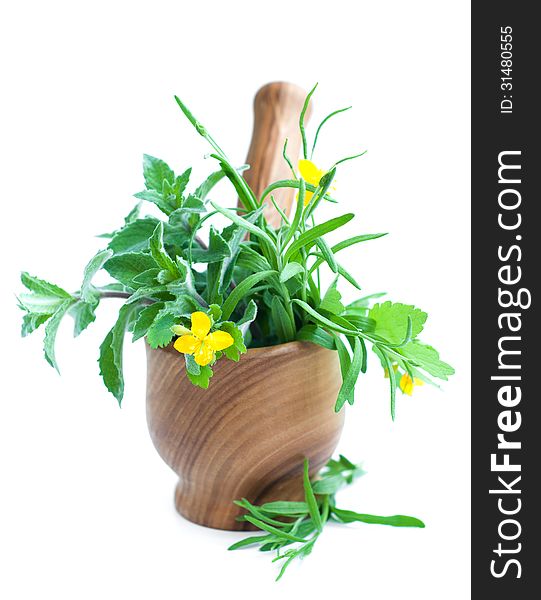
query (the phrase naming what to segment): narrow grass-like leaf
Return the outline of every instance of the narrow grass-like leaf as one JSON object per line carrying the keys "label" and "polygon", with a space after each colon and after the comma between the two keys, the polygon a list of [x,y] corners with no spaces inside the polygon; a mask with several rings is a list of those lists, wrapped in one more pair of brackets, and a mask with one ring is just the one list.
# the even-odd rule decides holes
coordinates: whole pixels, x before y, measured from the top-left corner
{"label": "narrow grass-like leaf", "polygon": [[346,401],[353,405],[354,390],[362,365],[362,348],[361,343],[358,337],[355,336],[353,357],[349,368],[346,375],[343,380],[335,405],[335,412],[339,412]]}
{"label": "narrow grass-like leaf", "polygon": [[424,528],[425,524],[420,520],[414,517],[402,515],[382,516],[363,514],[348,510],[344,510],[336,508],[332,508],[331,510],[333,514],[337,516],[339,520],[345,523],[360,522],[371,524],[376,524],[387,525],[397,527],[411,527]]}
{"label": "narrow grass-like leaf", "polygon": [[351,212],[329,220],[323,223],[319,224],[300,235],[288,248],[284,257],[284,261],[287,262],[302,248],[311,246],[316,240],[324,235],[341,227],[350,221],[354,216]]}
{"label": "narrow grass-like leaf", "polygon": [[304,460],[303,477],[303,485],[305,494],[305,498],[311,518],[317,530],[321,533],[323,526],[319,509],[309,477],[309,464],[307,459]]}
{"label": "narrow grass-like leaf", "polygon": [[222,306],[222,319],[227,321],[240,301],[248,294],[251,289],[261,281],[273,275],[278,275],[277,271],[271,270],[252,274],[237,285],[232,291]]}
{"label": "narrow grass-like leaf", "polygon": [[307,109],[309,105],[310,100],[318,85],[317,82],[307,95],[304,102],[300,115],[299,122],[299,127],[301,135],[303,151],[303,155],[305,159],[308,159],[308,151],[304,120]]}
{"label": "narrow grass-like leaf", "polygon": [[315,148],[317,143],[319,134],[324,124],[334,116],[341,113],[351,109],[353,107],[349,106],[332,112],[323,119],[317,128],[312,147],[310,155],[310,158],[312,158],[314,153]]}

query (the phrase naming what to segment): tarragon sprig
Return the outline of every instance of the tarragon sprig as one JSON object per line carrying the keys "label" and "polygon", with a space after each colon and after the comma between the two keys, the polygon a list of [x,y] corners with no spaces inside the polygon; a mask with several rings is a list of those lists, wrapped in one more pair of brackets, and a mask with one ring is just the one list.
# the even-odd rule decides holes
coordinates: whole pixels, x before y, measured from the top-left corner
{"label": "tarragon sprig", "polygon": [[234,550],[258,544],[260,552],[275,551],[276,555],[272,562],[282,562],[276,581],[283,576],[287,568],[296,558],[301,559],[310,554],[324,527],[330,520],[339,523],[360,522],[370,524],[388,525],[398,527],[410,527],[425,528],[424,522],[414,517],[401,515],[381,516],[360,513],[336,507],[335,495],[340,489],[351,484],[364,473],[362,468],[341,455],[337,460],[331,459],[313,481],[309,478],[309,462],[305,458],[303,480],[305,496],[304,501],[278,501],[270,502],[257,506],[244,499],[234,502],[247,511],[239,519],[257,527],[261,532],[256,535],[247,537],[230,546],[228,550]]}

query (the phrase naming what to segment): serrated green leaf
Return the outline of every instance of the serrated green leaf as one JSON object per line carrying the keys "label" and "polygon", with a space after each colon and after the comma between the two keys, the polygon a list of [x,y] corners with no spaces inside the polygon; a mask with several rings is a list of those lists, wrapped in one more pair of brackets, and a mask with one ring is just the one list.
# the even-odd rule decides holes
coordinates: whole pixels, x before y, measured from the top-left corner
{"label": "serrated green leaf", "polygon": [[106,261],[103,268],[114,278],[129,288],[138,287],[138,284],[134,283],[134,278],[146,271],[157,268],[156,262],[151,255],[141,252],[126,252],[126,253],[115,255]]}
{"label": "serrated green leaf", "polygon": [[174,279],[178,278],[181,274],[177,265],[167,253],[165,250],[163,243],[163,223],[159,221],[149,241],[149,248],[152,257],[158,266],[170,272]]}
{"label": "serrated green leaf", "polygon": [[100,373],[108,390],[114,395],[120,405],[123,397],[124,389],[123,366],[123,347],[125,332],[131,313],[134,307],[132,304],[124,304],[120,309],[118,318],[114,326],[109,332],[100,347],[100,355],[98,360],[100,369]]}
{"label": "serrated green leaf", "polygon": [[146,335],[149,328],[151,326],[159,312],[164,308],[164,304],[160,302],[156,302],[142,309],[134,325],[132,341],[134,342]]}
{"label": "serrated green leaf", "polygon": [[83,281],[80,292],[81,299],[86,303],[95,304],[96,299],[94,289],[92,285],[92,280],[95,275],[103,266],[106,261],[113,255],[113,251],[109,249],[99,251],[89,262],[84,269]]}
{"label": "serrated green leaf", "polygon": [[73,304],[74,301],[71,297],[69,300],[65,300],[57,309],[47,322],[45,327],[44,348],[44,353],[47,361],[58,373],[59,371],[55,356],[55,342],[58,328],[63,318]]}
{"label": "serrated green leaf", "polygon": [[77,337],[83,331],[93,322],[95,321],[96,317],[95,311],[98,304],[98,300],[94,298],[92,302],[77,301],[70,309],[70,314],[74,320],[74,337]]}
{"label": "serrated green leaf", "polygon": [[196,248],[192,249],[192,262],[197,263],[210,263],[219,262],[231,256],[231,251],[229,245],[213,226],[210,226],[209,241],[208,248]]}
{"label": "serrated green leaf", "polygon": [[148,329],[146,336],[147,341],[152,348],[164,347],[168,345],[173,338],[174,334],[171,328],[177,321],[177,318],[173,312],[166,306],[156,316],[152,324]]}
{"label": "serrated green leaf", "polygon": [[49,319],[53,315],[49,314],[39,314],[27,313],[23,315],[23,321],[21,331],[21,336],[24,337],[31,334]]}
{"label": "serrated green leaf", "polygon": [[143,157],[143,171],[146,185],[149,190],[154,190],[161,193],[163,189],[163,182],[166,181],[173,186],[175,182],[175,178],[173,170],[163,161],[150,155],[144,154]]}
{"label": "serrated green leaf", "polygon": [[454,374],[454,369],[448,364],[440,360],[438,351],[431,346],[422,343],[418,341],[413,341],[398,349],[400,354],[404,355],[408,359],[414,362],[420,368],[424,370],[431,375],[440,379],[447,380],[449,376]]}
{"label": "serrated green leaf", "polygon": [[115,254],[127,252],[139,252],[148,250],[149,244],[149,240],[155,230],[158,220],[152,217],[134,220],[114,234],[108,246]]}
{"label": "serrated green leaf", "polygon": [[191,383],[203,389],[207,389],[209,386],[209,381],[213,374],[212,368],[208,365],[204,366],[201,366],[199,374],[194,374],[187,370],[186,372],[189,379]]}
{"label": "serrated green leaf", "polygon": [[21,272],[21,281],[24,286],[32,292],[43,297],[53,297],[63,299],[70,299],[71,295],[60,287],[56,285],[30,275],[26,272]]}
{"label": "serrated green leaf", "polygon": [[330,285],[319,306],[319,310],[325,311],[335,315],[339,315],[344,312],[345,308],[341,301],[341,294],[336,288],[337,282],[336,278],[333,283]]}
{"label": "serrated green leaf", "polygon": [[374,333],[380,338],[392,344],[400,344],[404,339],[408,329],[408,317],[410,317],[412,322],[412,337],[415,338],[422,330],[427,318],[427,314],[414,306],[387,301],[381,304],[377,303],[369,312],[368,316],[375,321],[375,326]]}

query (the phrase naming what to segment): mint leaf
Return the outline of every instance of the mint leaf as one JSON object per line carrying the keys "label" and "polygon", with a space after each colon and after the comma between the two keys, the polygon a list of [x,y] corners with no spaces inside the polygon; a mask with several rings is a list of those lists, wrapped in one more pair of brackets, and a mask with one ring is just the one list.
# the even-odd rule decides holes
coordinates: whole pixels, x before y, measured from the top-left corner
{"label": "mint leaf", "polygon": [[96,301],[94,289],[91,283],[94,276],[103,266],[106,261],[113,255],[113,252],[109,249],[99,251],[89,262],[84,269],[84,274],[80,292],[81,299],[85,302],[95,304]]}
{"label": "mint leaf", "polygon": [[405,356],[408,360],[412,361],[415,365],[424,370],[431,375],[440,379],[447,380],[449,376],[454,374],[454,369],[448,364],[440,360],[438,351],[431,346],[422,343],[415,340],[400,348],[399,352]]}
{"label": "mint leaf", "polygon": [[166,346],[170,343],[174,335],[174,334],[171,328],[177,321],[177,316],[167,308],[163,308],[156,316],[152,324],[148,329],[146,336],[146,338],[150,346],[154,349]]}
{"label": "mint leaf", "polygon": [[90,302],[78,301],[70,308],[70,314],[74,319],[74,336],[76,337],[90,325],[96,318],[95,310],[98,304],[98,301]]}
{"label": "mint leaf", "polygon": [[377,304],[368,312],[368,317],[375,321],[375,326],[374,333],[379,337],[392,344],[400,344],[405,338],[408,327],[408,317],[411,317],[412,327],[412,338],[415,338],[422,330],[427,318],[427,314],[414,306],[387,301],[381,304]]}
{"label": "mint leaf", "polygon": [[53,284],[30,275],[26,272],[21,272],[21,281],[27,289],[43,297],[52,297],[64,299],[72,298],[70,294],[61,288]]}
{"label": "mint leaf", "polygon": [[55,353],[55,341],[58,328],[62,319],[70,308],[74,300],[70,298],[69,300],[65,300],[57,309],[56,311],[48,321],[45,328],[44,349],[45,358],[49,364],[59,372],[58,366],[56,362]]}
{"label": "mint leaf", "polygon": [[175,181],[175,176],[173,171],[164,161],[149,155],[145,154],[143,156],[143,171],[146,187],[150,190],[154,190],[162,194],[164,181],[165,179],[169,184],[174,185]]}
{"label": "mint leaf", "polygon": [[171,206],[164,197],[162,193],[154,190],[145,190],[134,194],[135,198],[153,203],[163,212],[168,215],[176,208]]}
{"label": "mint leaf", "polygon": [[134,307],[130,304],[126,304],[121,307],[117,321],[100,346],[100,355],[98,360],[100,369],[100,373],[108,390],[114,395],[120,406],[123,396],[124,389],[123,368],[123,359],[122,355],[125,331],[132,311]]}
{"label": "mint leaf", "polygon": [[209,235],[209,244],[207,249],[199,248],[194,248],[192,251],[192,262],[197,263],[210,263],[219,262],[226,258],[230,257],[231,253],[229,245],[213,226],[211,225]]}
{"label": "mint leaf", "polygon": [[140,313],[133,327],[133,336],[132,341],[134,342],[146,335],[149,328],[151,326],[159,312],[163,309],[164,305],[163,303],[156,302],[144,308]]}
{"label": "mint leaf", "polygon": [[157,267],[156,261],[148,254],[140,252],[128,252],[123,254],[115,255],[105,262],[104,268],[112,277],[128,287],[138,287],[138,284],[133,282],[134,277],[148,270]]}
{"label": "mint leaf", "polygon": [[21,336],[25,337],[33,332],[49,319],[53,315],[47,314],[40,314],[28,313],[23,316],[23,322],[21,332]]}
{"label": "mint leaf", "polygon": [[175,279],[179,278],[181,274],[177,265],[166,252],[163,243],[163,223],[159,221],[149,241],[149,246],[151,255],[157,265],[161,268],[169,272],[173,277]]}
{"label": "mint leaf", "polygon": [[113,235],[108,247],[116,254],[127,252],[134,252],[147,250],[149,245],[149,239],[154,231],[159,220],[152,217],[148,217],[143,219],[138,219],[128,224]]}

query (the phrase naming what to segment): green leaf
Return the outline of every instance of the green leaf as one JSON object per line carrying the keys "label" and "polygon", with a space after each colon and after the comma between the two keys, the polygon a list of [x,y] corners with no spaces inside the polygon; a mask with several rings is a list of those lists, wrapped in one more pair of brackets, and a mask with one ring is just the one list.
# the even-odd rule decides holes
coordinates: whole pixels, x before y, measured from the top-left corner
{"label": "green leaf", "polygon": [[251,323],[254,321],[257,315],[257,305],[252,298],[247,305],[242,318],[236,323],[237,327]]}
{"label": "green leaf", "polygon": [[244,341],[243,334],[239,327],[230,321],[219,323],[218,329],[219,329],[228,333],[233,337],[234,343],[233,345],[223,350],[223,352],[227,358],[236,362],[240,359],[240,354],[244,354],[247,350]]}
{"label": "green leaf", "polygon": [[21,332],[21,336],[24,337],[31,334],[49,319],[53,315],[49,314],[41,314],[27,313],[23,315],[23,322]]}
{"label": "green leaf", "polygon": [[146,187],[150,190],[154,190],[160,193],[163,191],[163,183],[165,179],[170,185],[174,185],[175,181],[175,176],[173,171],[165,162],[161,160],[146,154],[143,154],[143,170]]}
{"label": "green leaf", "polygon": [[149,202],[155,204],[164,214],[169,215],[174,211],[176,207],[171,206],[164,198],[162,193],[154,190],[146,190],[133,194],[135,198]]}
{"label": "green leaf", "polygon": [[308,514],[308,506],[306,502],[284,501],[276,501],[265,503],[258,508],[262,511],[269,514],[287,516]]}
{"label": "green leaf", "polygon": [[299,127],[301,135],[303,151],[303,155],[306,160],[308,157],[308,149],[305,131],[304,122],[305,116],[310,100],[318,85],[317,82],[307,95],[304,102],[300,115],[299,120]]}
{"label": "green leaf", "polygon": [[219,262],[231,256],[231,251],[229,245],[221,235],[216,230],[212,225],[209,234],[209,243],[208,248],[194,248],[192,251],[192,262],[197,263],[210,263]]}
{"label": "green leaf", "polygon": [[377,303],[369,312],[368,316],[375,321],[375,326],[374,333],[380,338],[392,344],[398,344],[402,342],[406,336],[408,328],[408,317],[410,317],[412,322],[412,338],[415,338],[422,330],[427,318],[427,314],[421,310],[411,305],[387,301],[381,304]]}
{"label": "green leaf", "polygon": [[223,208],[211,201],[211,204],[217,211],[225,216],[233,222],[255,236],[267,242],[269,246],[275,249],[275,245],[273,241],[267,233],[257,226],[246,219],[241,217],[231,210]]}
{"label": "green leaf", "polygon": [[299,274],[304,272],[304,267],[297,262],[293,262],[286,264],[280,274],[280,282],[284,283],[285,282]]}
{"label": "green leaf", "polygon": [[29,313],[34,314],[46,315],[50,316],[65,302],[66,298],[60,298],[56,296],[42,296],[36,293],[23,293],[16,297],[21,308]]}
{"label": "green leaf", "polygon": [[277,271],[271,270],[252,274],[237,285],[232,291],[222,306],[222,318],[227,319],[231,316],[237,305],[250,291],[253,287],[261,281],[273,275],[277,275]]}
{"label": "green leaf", "polygon": [[159,221],[149,241],[149,247],[151,255],[157,265],[161,268],[171,273],[173,279],[179,278],[181,274],[177,265],[166,252],[163,243],[163,223]]}
{"label": "green leaf", "polygon": [[262,521],[250,515],[245,515],[245,520],[251,523],[260,529],[264,530],[274,535],[279,538],[294,542],[305,542],[304,538],[298,536],[292,535],[287,532],[277,528]]}
{"label": "green leaf", "polygon": [[348,335],[352,335],[356,336],[360,333],[356,330],[347,328],[332,321],[319,313],[304,301],[297,299],[293,299],[292,301],[300,306],[315,322],[320,324],[335,331]]}
{"label": "green leaf", "polygon": [[336,289],[337,281],[336,277],[334,281],[329,287],[319,306],[319,310],[325,311],[335,315],[339,315],[344,312],[345,308],[341,301],[341,293]]}
{"label": "green leaf", "polygon": [[116,254],[127,252],[139,252],[148,250],[149,244],[149,240],[155,230],[158,220],[152,217],[147,217],[142,219],[138,219],[128,224],[113,235],[108,247]]}
{"label": "green leaf", "polygon": [[351,212],[329,220],[316,226],[301,234],[288,248],[284,257],[284,261],[288,262],[303,247],[310,247],[317,239],[330,232],[335,230],[349,222],[354,216]]}
{"label": "green leaf", "polygon": [[156,262],[151,255],[141,252],[126,252],[126,253],[115,255],[106,261],[103,267],[112,277],[127,287],[139,287],[133,281],[135,277],[150,269],[155,269],[157,266]]}
{"label": "green leaf", "polygon": [[316,325],[309,324],[302,327],[297,333],[296,340],[311,342],[330,350],[334,350],[336,349],[334,340],[332,336],[322,328]]}
{"label": "green leaf", "polygon": [[151,326],[159,312],[164,308],[164,303],[156,302],[144,308],[140,313],[134,325],[132,342],[134,342],[146,335],[149,328]]}
{"label": "green leaf", "polygon": [[392,362],[391,361],[385,352],[384,349],[378,346],[374,346],[373,348],[380,358],[384,367],[389,375],[390,388],[391,408],[391,415],[393,422],[396,415],[396,389],[397,385],[395,377],[392,376],[393,374]]}
{"label": "green leaf", "polygon": [[379,516],[359,513],[352,511],[339,509],[332,507],[332,512],[342,523],[361,522],[371,524],[375,524],[388,525],[396,527],[413,527],[424,528],[425,524],[420,520],[414,517],[401,515],[387,516]]}
{"label": "green leaf", "polygon": [[225,172],[221,169],[208,176],[206,180],[197,188],[194,195],[201,199],[202,201],[206,200],[207,196],[216,184],[225,176]]}
{"label": "green leaf", "polygon": [[228,547],[228,550],[234,550],[258,543],[264,542],[268,542],[269,540],[278,539],[269,534],[261,536],[260,535],[247,537],[235,543]]}
{"label": "green leaf", "polygon": [[174,335],[171,328],[178,320],[174,313],[166,306],[156,316],[154,321],[147,331],[146,338],[151,348],[165,347],[170,343]]}
{"label": "green leaf", "polygon": [[357,336],[354,341],[354,350],[352,359],[346,375],[343,377],[343,381],[335,405],[335,412],[339,412],[346,401],[350,404],[353,404],[354,393],[355,385],[361,370],[363,355],[363,351],[360,339]]}
{"label": "green leaf", "polygon": [[98,304],[98,300],[97,299],[91,302],[78,301],[70,308],[70,314],[74,320],[74,336],[76,337],[90,325],[96,318],[95,310]]}
{"label": "green leaf", "polygon": [[282,301],[279,296],[273,296],[271,304],[271,314],[275,332],[281,342],[288,342],[294,340],[296,333],[295,324],[286,310]]}
{"label": "green leaf", "polygon": [[59,372],[59,371],[55,356],[55,342],[58,329],[61,321],[72,305],[74,301],[71,298],[64,301],[57,309],[48,321],[45,328],[44,349],[45,358],[49,364]]}
{"label": "green leaf", "polygon": [[213,374],[212,368],[208,365],[200,367],[200,374],[194,374],[187,370],[186,372],[189,379],[190,379],[191,383],[203,389],[207,389],[209,386],[209,381]]}
{"label": "green leaf", "polygon": [[308,459],[305,458],[304,462],[303,477],[303,485],[305,494],[305,498],[311,518],[317,530],[321,533],[323,526],[319,509],[309,477],[309,466]]}
{"label": "green leaf", "polygon": [[412,361],[420,368],[424,370],[431,375],[440,379],[447,380],[449,376],[454,374],[454,369],[448,364],[440,360],[438,351],[431,346],[422,343],[418,341],[412,341],[398,350],[400,354],[404,355],[407,359]]}
{"label": "green leaf", "polygon": [[100,346],[100,352],[99,361],[100,373],[108,390],[114,395],[120,406],[123,396],[124,389],[123,366],[123,359],[122,355],[125,331],[134,306],[131,304],[126,304],[121,307],[117,321]]}
{"label": "green leaf", "polygon": [[89,262],[84,269],[84,274],[80,292],[81,299],[86,303],[95,304],[95,291],[92,285],[92,280],[96,273],[102,268],[104,264],[114,253],[109,249],[99,251]]}
{"label": "green leaf", "polygon": [[323,256],[329,267],[334,273],[338,273],[338,266],[332,250],[327,243],[322,237],[316,240],[317,247],[319,247]]}
{"label": "green leaf", "polygon": [[34,293],[42,297],[48,297],[60,299],[70,299],[71,295],[60,287],[30,275],[26,272],[21,272],[21,281],[25,287]]}

